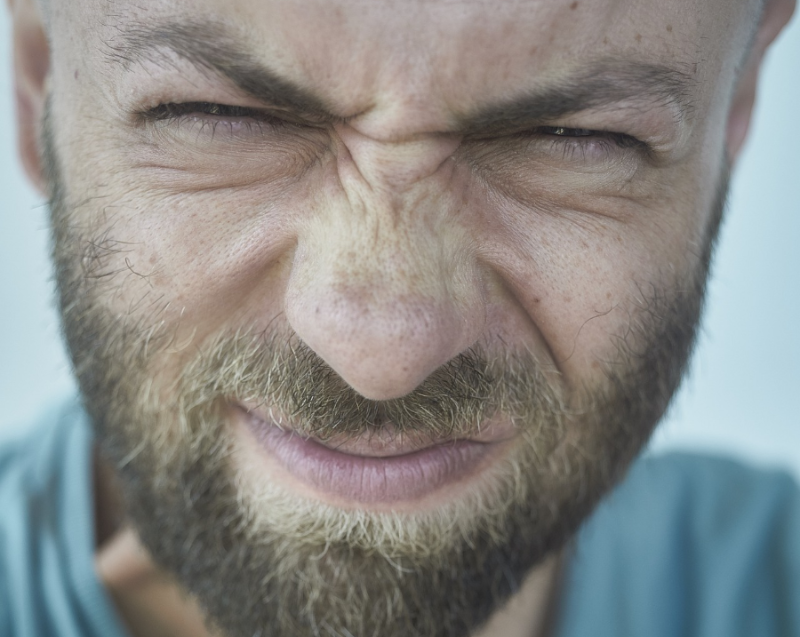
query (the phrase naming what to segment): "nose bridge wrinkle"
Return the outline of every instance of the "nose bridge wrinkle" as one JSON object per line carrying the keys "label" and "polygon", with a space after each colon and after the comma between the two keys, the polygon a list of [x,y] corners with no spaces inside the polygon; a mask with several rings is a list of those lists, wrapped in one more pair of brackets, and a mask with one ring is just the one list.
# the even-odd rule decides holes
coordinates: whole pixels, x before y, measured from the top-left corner
{"label": "nose bridge wrinkle", "polygon": [[438,133],[420,134],[397,139],[379,139],[363,134],[351,125],[345,124],[337,128],[339,142],[342,147],[338,155],[339,167],[344,179],[355,171],[370,189],[401,194],[434,176],[440,174],[446,178],[451,169],[450,160],[462,140],[457,136]]}

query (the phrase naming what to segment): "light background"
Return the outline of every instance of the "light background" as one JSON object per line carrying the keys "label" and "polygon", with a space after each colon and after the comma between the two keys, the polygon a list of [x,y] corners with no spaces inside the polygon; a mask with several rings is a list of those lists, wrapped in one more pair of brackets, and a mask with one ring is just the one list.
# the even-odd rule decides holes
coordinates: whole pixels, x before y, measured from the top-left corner
{"label": "light background", "polygon": [[[690,375],[651,444],[654,449],[676,448],[708,450],[731,454],[755,463],[788,467],[800,478],[800,350],[800,137],[800,21],[796,18],[770,53],[750,140],[736,172],[730,206],[715,264],[703,332]],[[0,416],[0,435],[17,433],[47,405],[75,390],[59,335],[51,288],[46,213],[42,198],[29,188],[16,159],[11,74],[9,20],[0,6],[0,112],[5,114],[0,132]]]}

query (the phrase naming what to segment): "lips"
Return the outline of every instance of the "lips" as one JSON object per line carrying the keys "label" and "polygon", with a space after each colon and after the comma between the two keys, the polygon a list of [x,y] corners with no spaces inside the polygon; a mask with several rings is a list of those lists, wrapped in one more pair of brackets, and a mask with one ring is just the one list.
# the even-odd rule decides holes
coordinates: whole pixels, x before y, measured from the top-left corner
{"label": "lips", "polygon": [[286,472],[321,494],[341,500],[365,504],[390,504],[419,500],[480,473],[502,442],[467,439],[427,441],[396,435],[389,425],[370,437],[333,439],[320,442],[279,427],[263,415],[241,406],[238,410],[241,422],[264,453],[279,463]]}

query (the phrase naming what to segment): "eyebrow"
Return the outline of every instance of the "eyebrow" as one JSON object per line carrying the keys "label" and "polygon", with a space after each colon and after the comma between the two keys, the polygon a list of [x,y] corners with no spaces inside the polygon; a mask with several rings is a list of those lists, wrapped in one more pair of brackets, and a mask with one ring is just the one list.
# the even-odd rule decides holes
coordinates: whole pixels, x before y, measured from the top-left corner
{"label": "eyebrow", "polygon": [[189,62],[195,67],[209,71],[226,79],[244,93],[276,108],[310,119],[325,121],[336,119],[328,105],[311,91],[279,75],[253,58],[251,54],[238,45],[229,31],[219,23],[191,22],[171,22],[155,25],[135,24],[125,28],[119,39],[108,43],[107,57],[112,63],[119,64],[127,70],[138,63],[149,62],[163,66],[172,64],[170,53]]}
{"label": "eyebrow", "polygon": [[523,130],[532,126],[556,122],[560,119],[583,111],[624,109],[646,112],[659,107],[666,107],[675,111],[675,118],[679,121],[688,117],[694,110],[693,96],[697,82],[691,73],[665,65],[615,58],[605,58],[591,62],[578,73],[559,80],[551,84],[529,90],[508,100],[492,103],[461,116],[458,121],[458,130],[465,134],[477,132],[488,135]]}
{"label": "eyebrow", "polygon": [[[579,72],[526,91],[509,99],[492,102],[455,115],[449,132],[467,136],[484,136],[508,134],[555,122],[564,117],[584,111],[621,108],[647,111],[655,107],[673,107],[679,120],[687,116],[694,110],[692,98],[697,83],[691,72],[670,66],[621,58],[609,57],[587,62]],[[139,23],[125,28],[116,41],[108,44],[110,60],[128,69],[135,64],[147,61],[161,65],[171,64],[171,54],[224,78],[246,94],[272,107],[317,124],[327,124],[348,119],[335,113],[335,109],[311,90],[279,74],[254,58],[221,23],[188,21],[148,25]]]}

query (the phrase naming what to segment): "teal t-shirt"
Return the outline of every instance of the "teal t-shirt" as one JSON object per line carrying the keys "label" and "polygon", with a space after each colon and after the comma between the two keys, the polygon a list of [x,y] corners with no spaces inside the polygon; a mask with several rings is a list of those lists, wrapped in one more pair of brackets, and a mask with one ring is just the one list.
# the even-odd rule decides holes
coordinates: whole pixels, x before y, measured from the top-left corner
{"label": "teal t-shirt", "polygon": [[92,435],[84,414],[76,402],[52,411],[29,434],[0,446],[0,637],[126,637],[109,595],[95,576],[93,561],[95,544],[92,480]]}
{"label": "teal t-shirt", "polygon": [[[555,637],[800,637],[800,497],[794,481],[783,472],[754,470],[727,460],[684,454],[639,459],[621,485],[598,507],[573,542],[562,586]],[[48,414],[41,426],[20,439],[0,445],[0,637],[127,637],[113,605],[93,570],[94,535],[91,474],[92,437],[84,412],[75,403]]]}
{"label": "teal t-shirt", "polygon": [[795,481],[784,472],[756,470],[726,459],[688,454],[670,454],[639,460],[619,488],[606,498],[579,534],[565,586],[559,637],[800,637],[800,497]]}

